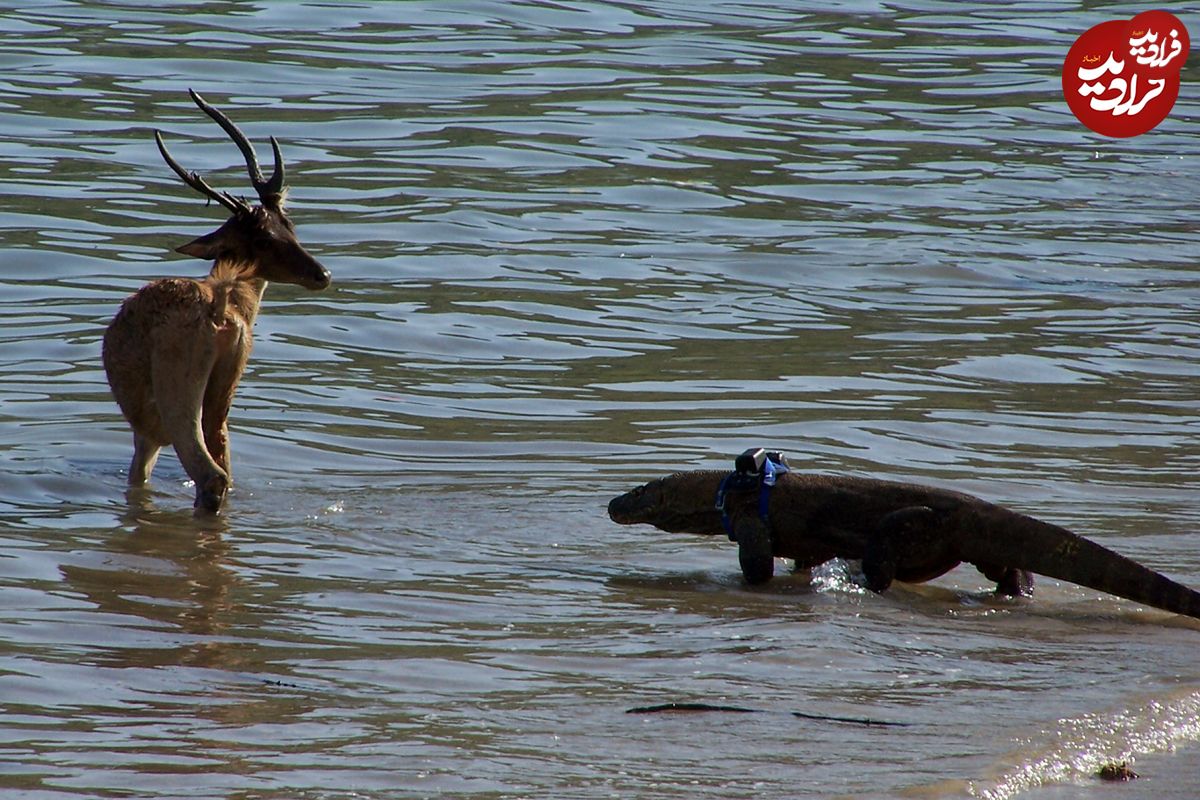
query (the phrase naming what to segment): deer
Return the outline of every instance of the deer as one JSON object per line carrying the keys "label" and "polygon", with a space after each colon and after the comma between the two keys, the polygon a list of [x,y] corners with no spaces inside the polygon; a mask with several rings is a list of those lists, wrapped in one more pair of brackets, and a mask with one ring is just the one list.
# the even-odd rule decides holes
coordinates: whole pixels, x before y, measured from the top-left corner
{"label": "deer", "polygon": [[166,165],[189,187],[228,210],[231,216],[217,229],[175,249],[183,254],[213,262],[206,278],[165,278],[152,281],[125,299],[103,336],[102,359],[112,393],[134,435],[134,449],[127,484],[137,488],[147,483],[163,446],[172,445],[184,469],[195,485],[195,513],[219,513],[232,483],[227,419],[236,389],[252,350],[253,328],[266,287],[271,280],[320,291],[330,285],[331,273],[304,249],[285,210],[285,167],[277,139],[270,137],[275,167],[269,179],[263,176],[253,144],[227,116],[189,88],[192,101],[225,131],[242,153],[259,205],[211,187],[201,175],[185,170],[170,154],[158,129],[153,136]]}

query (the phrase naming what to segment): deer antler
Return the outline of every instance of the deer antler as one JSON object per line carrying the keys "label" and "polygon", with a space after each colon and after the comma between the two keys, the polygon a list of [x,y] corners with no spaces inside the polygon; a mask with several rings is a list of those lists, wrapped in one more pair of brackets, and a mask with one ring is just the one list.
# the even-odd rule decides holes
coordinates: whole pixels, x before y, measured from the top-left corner
{"label": "deer antler", "polygon": [[241,151],[245,159],[251,182],[264,206],[277,208],[282,204],[285,173],[283,160],[276,137],[270,137],[274,159],[274,169],[270,179],[264,179],[254,148],[242,131],[222,112],[207,102],[194,90],[188,90],[196,105],[222,127]]}
{"label": "deer antler", "polygon": [[219,192],[211,187],[199,174],[185,170],[170,154],[165,145],[160,131],[156,130],[154,134],[156,143],[165,161],[172,169],[186,184],[210,199],[216,201],[235,214],[245,214],[250,212],[251,208],[244,200],[235,197],[226,192]]}

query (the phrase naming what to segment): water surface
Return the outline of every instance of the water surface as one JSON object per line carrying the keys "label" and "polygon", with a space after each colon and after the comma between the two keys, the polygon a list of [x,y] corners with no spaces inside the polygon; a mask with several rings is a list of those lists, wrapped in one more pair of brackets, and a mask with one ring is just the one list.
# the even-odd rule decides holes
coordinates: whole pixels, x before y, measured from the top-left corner
{"label": "water surface", "polygon": [[[1189,68],[1173,115],[1149,136],[1105,141],[1077,125],[1060,98],[1060,60],[1078,32],[1137,9],[1059,4],[658,2],[153,3],[50,3],[0,11],[0,621],[0,788],[13,797],[645,797],[1110,797],[1090,775],[1104,761],[1129,760],[1147,778],[1119,790],[1122,797],[1190,796],[1200,790],[1198,626],[1069,584],[1043,579],[1033,600],[997,601],[973,569],[873,597],[844,563],[747,590],[729,543],[610,524],[603,509],[611,495],[674,469],[721,467],[749,444],[775,445],[799,467],[957,487],[1067,526],[1195,587],[1200,354],[1194,213],[1200,108]],[[288,160],[292,215],[301,238],[335,275],[325,293],[271,285],[231,420],[237,487],[222,518],[195,520],[185,473],[165,454],[149,493],[125,494],[131,443],[99,367],[99,337],[123,297],[150,279],[205,271],[171,249],[216,227],[223,216],[169,173],[151,139],[160,128],[178,159],[223,189],[249,191],[236,151],[187,99],[188,86],[225,108],[262,147],[275,134]],[[763,713],[628,716],[626,708],[674,701],[721,702]],[[892,728],[796,718],[787,711],[907,723]]]}

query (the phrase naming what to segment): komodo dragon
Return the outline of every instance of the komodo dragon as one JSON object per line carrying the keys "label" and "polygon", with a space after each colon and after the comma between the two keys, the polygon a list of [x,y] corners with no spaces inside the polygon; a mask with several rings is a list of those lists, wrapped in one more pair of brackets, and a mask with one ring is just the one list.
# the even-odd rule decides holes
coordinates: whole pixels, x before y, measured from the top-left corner
{"label": "komodo dragon", "polygon": [[1032,572],[1060,579],[1175,613],[1200,618],[1200,594],[1106,548],[1061,528],[963,493],[924,486],[875,479],[787,472],[776,477],[774,488],[760,490],[759,485],[725,492],[724,515],[714,504],[729,471],[682,472],[650,482],[613,499],[607,508],[612,521],[622,524],[650,524],[664,531],[716,535],[728,532],[739,544],[739,556],[747,582],[760,583],[772,577],[774,556],[795,559],[797,569],[812,568],[833,558],[860,559],[869,590],[884,592],[894,580],[918,583],[936,578],[964,562],[973,564],[990,580],[997,581],[997,594],[1009,596],[1032,594]]}

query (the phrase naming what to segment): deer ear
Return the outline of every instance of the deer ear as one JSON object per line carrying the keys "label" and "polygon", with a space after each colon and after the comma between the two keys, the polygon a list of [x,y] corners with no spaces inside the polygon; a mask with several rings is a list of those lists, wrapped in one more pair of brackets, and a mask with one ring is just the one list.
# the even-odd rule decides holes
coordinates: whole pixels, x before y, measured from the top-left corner
{"label": "deer ear", "polygon": [[188,243],[176,248],[176,252],[206,260],[216,260],[219,253],[220,238],[217,231],[200,237]]}

